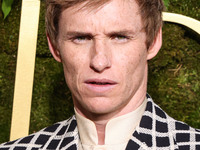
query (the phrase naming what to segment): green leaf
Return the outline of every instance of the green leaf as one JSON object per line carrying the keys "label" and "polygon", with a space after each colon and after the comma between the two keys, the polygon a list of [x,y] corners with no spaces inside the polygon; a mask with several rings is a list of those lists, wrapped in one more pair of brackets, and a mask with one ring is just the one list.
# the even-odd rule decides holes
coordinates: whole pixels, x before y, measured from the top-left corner
{"label": "green leaf", "polygon": [[13,0],[3,0],[2,3],[2,10],[4,15],[4,19],[7,17],[11,10],[11,5],[12,7]]}
{"label": "green leaf", "polygon": [[164,4],[165,6],[167,10],[169,6],[169,0],[163,0],[164,2]]}

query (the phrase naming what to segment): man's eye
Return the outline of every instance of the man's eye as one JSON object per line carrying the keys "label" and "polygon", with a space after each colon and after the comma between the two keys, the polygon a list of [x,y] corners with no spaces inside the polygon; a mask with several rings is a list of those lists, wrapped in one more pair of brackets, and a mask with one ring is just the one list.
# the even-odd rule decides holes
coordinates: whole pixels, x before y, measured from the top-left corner
{"label": "man's eye", "polygon": [[127,37],[125,36],[117,36],[116,39],[122,40],[123,39],[127,39]]}
{"label": "man's eye", "polygon": [[120,42],[126,42],[129,38],[127,36],[121,35],[116,35],[112,36],[112,39]]}
{"label": "man's eye", "polygon": [[79,40],[86,40],[87,38],[83,36],[79,36],[81,37],[77,37],[74,39]]}
{"label": "man's eye", "polygon": [[89,40],[91,40],[91,38],[87,36],[78,36],[73,38],[72,37],[72,41],[75,43],[84,43]]}

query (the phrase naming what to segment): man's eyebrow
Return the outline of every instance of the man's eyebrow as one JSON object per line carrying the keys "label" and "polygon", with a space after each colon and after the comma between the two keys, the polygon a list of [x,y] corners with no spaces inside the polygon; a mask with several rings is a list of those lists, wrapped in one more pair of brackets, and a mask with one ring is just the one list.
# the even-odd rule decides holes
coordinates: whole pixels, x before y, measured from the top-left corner
{"label": "man's eyebrow", "polygon": [[114,31],[107,33],[108,36],[117,35],[135,35],[135,32],[131,30],[122,30],[118,31]]}
{"label": "man's eyebrow", "polygon": [[92,37],[93,35],[91,33],[87,32],[71,31],[68,32],[63,35],[64,38],[72,37],[81,36],[87,36]]}

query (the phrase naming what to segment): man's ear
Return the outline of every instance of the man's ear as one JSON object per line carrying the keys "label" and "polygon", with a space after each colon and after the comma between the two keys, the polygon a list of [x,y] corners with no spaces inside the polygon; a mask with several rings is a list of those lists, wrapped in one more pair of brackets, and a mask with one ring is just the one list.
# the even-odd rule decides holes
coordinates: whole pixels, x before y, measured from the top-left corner
{"label": "man's ear", "polygon": [[160,28],[160,29],[152,44],[148,50],[147,59],[148,60],[149,60],[156,56],[160,49],[162,45],[162,28]]}
{"label": "man's ear", "polygon": [[50,38],[48,34],[47,35],[48,45],[51,53],[56,61],[61,62],[61,58],[60,53],[58,49],[54,47],[53,43],[52,43]]}

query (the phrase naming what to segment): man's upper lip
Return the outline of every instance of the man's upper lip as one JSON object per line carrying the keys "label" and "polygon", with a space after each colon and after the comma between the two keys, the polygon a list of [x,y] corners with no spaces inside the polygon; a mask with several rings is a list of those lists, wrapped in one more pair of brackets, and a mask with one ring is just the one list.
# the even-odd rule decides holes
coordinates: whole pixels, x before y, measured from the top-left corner
{"label": "man's upper lip", "polygon": [[111,85],[116,84],[118,83],[114,81],[109,79],[89,79],[84,82],[87,84],[95,84],[95,83],[99,84],[97,83],[102,84],[113,84]]}

